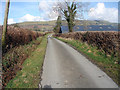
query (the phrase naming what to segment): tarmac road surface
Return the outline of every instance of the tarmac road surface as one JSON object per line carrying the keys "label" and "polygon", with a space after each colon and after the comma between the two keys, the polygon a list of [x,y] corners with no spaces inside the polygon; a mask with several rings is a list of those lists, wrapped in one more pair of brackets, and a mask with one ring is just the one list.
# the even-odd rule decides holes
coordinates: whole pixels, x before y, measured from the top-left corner
{"label": "tarmac road surface", "polygon": [[68,45],[50,36],[48,38],[48,43],[45,57],[43,67],[42,79],[41,84],[42,88],[118,88],[117,84],[107,75],[95,65],[93,64],[85,57]]}

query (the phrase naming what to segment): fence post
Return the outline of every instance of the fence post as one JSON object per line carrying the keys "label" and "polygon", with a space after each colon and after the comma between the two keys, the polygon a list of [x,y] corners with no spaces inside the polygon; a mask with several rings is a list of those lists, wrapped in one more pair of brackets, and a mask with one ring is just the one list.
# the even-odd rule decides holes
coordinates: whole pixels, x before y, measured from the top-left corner
{"label": "fence post", "polygon": [[7,26],[8,15],[9,9],[10,0],[7,0],[6,5],[5,13],[4,20],[3,28],[2,35],[2,47],[5,48],[6,42],[6,38]]}

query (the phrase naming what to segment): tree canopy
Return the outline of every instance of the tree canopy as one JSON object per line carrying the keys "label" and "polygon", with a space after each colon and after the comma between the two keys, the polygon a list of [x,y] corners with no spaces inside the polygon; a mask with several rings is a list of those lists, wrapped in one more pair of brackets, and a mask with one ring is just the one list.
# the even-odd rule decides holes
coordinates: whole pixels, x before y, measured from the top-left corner
{"label": "tree canopy", "polygon": [[56,33],[62,33],[61,28],[61,16],[58,16],[56,24],[56,26],[55,26],[53,31]]}

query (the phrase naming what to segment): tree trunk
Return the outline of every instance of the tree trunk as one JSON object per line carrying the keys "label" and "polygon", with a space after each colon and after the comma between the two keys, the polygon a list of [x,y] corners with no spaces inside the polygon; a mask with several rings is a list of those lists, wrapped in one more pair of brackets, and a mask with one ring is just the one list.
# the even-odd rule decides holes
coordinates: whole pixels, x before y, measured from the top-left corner
{"label": "tree trunk", "polygon": [[68,24],[69,32],[73,32],[73,27],[70,23]]}
{"label": "tree trunk", "polygon": [[6,4],[6,8],[5,12],[4,21],[2,34],[2,47],[5,48],[6,42],[6,38],[7,26],[8,15],[9,9],[10,0],[7,0]]}

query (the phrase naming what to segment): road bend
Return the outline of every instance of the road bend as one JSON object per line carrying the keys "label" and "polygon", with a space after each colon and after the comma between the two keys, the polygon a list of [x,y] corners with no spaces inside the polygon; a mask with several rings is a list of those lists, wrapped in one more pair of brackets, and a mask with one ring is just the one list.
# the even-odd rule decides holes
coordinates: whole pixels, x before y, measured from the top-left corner
{"label": "road bend", "polygon": [[43,66],[42,80],[41,82],[42,88],[118,88],[117,84],[105,73],[95,65],[88,60],[87,58],[71,47],[63,42],[49,36],[48,39],[48,43],[46,51],[46,53]]}

